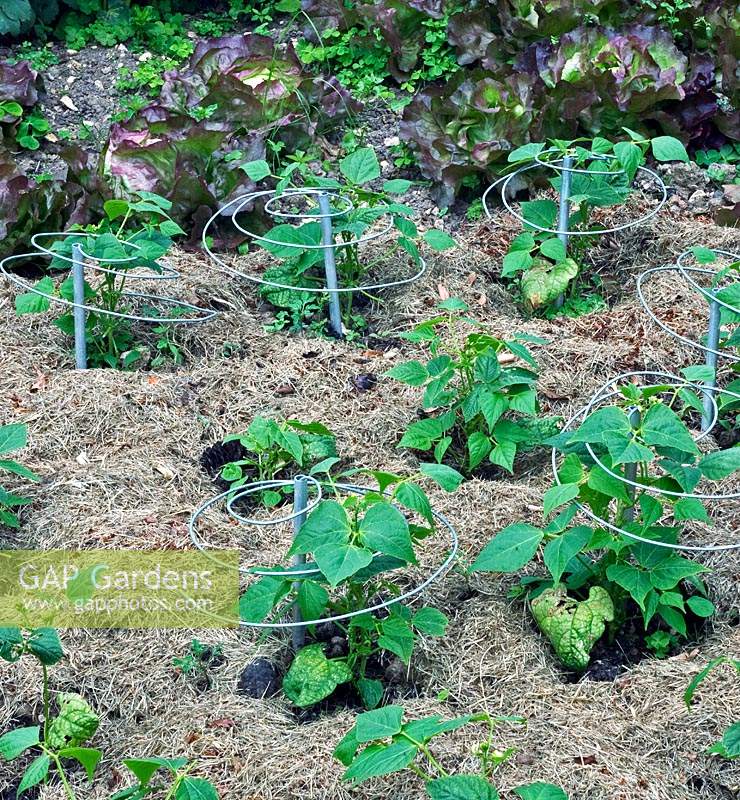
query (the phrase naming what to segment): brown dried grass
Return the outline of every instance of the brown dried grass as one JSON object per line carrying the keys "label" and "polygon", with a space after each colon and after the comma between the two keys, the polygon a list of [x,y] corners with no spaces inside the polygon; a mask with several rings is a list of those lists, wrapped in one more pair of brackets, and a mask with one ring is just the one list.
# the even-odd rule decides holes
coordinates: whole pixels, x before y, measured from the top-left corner
{"label": "brown dried grass", "polygon": [[[164,548],[189,546],[186,523],[195,505],[215,492],[197,464],[203,447],[245,427],[257,412],[321,420],[337,433],[340,451],[356,464],[394,470],[412,467],[414,458],[394,448],[399,435],[417,408],[416,392],[386,380],[365,394],[354,390],[350,377],[361,372],[380,373],[415,351],[410,345],[384,352],[304,336],[265,335],[252,288],[215,270],[201,255],[179,254],[187,298],[218,302],[227,311],[214,323],[184,330],[180,337],[190,355],[187,366],[172,372],[76,372],[50,316],[15,319],[9,287],[0,287],[1,421],[27,421],[32,436],[23,461],[43,475],[42,483],[27,490],[34,500],[21,531],[8,537],[7,546]],[[421,644],[413,664],[420,695],[404,701],[410,716],[485,710],[527,717],[527,727],[501,726],[498,747],[517,746],[518,754],[496,774],[502,791],[536,779],[560,783],[574,800],[723,800],[737,795],[740,767],[701,754],[740,713],[740,685],[728,669],[717,671],[703,687],[691,712],[681,702],[686,685],[711,656],[740,653],[738,627],[740,555],[731,553],[703,559],[715,570],[707,582],[720,611],[700,647],[664,661],[645,660],[614,683],[564,683],[548,645],[533,629],[523,607],[506,599],[507,582],[487,577],[469,582],[457,571],[427,593],[453,620],[446,638]],[[255,655],[281,651],[279,638],[262,642],[250,631],[67,631],[63,635],[67,658],[52,671],[52,690],[80,690],[101,713],[103,721],[94,742],[105,752],[102,776],[91,790],[77,774],[78,797],[102,798],[126,781],[116,765],[127,755],[184,755],[233,800],[356,799],[416,800],[425,794],[416,777],[404,775],[375,780],[353,790],[343,784],[331,751],[353,720],[349,710],[299,725],[282,697],[259,702],[234,693],[239,672]],[[695,243],[738,248],[738,234],[704,224],[662,218],[645,229],[603,243],[591,253],[595,266],[614,278],[615,307],[576,320],[523,319],[505,290],[484,278],[496,270],[514,227],[470,228],[463,233],[469,247],[430,261],[430,272],[417,286],[393,292],[389,302],[374,313],[375,330],[391,334],[429,316],[441,289],[470,301],[477,315],[501,335],[524,330],[549,340],[538,352],[543,369],[541,388],[546,411],[565,414],[576,410],[601,383],[616,372],[646,368],[673,371],[696,360],[695,354],[651,326],[634,297],[634,278],[644,267],[670,262],[676,253]],[[473,557],[496,530],[516,520],[540,521],[541,496],[549,481],[546,468],[518,479],[467,482],[454,497],[430,488],[435,507],[447,515],[459,533],[463,558]],[[39,672],[27,661],[0,668],[0,729],[39,712]],[[172,669],[172,656],[183,654],[192,635],[223,646],[228,663],[214,673],[214,687],[201,695]],[[661,277],[649,290],[660,309],[683,308],[675,319],[684,330],[700,330],[705,308],[693,295]],[[462,730],[439,741],[440,759],[457,771],[472,768],[476,730]],[[10,798],[19,776],[15,766],[0,765],[0,796]],[[45,800],[62,796],[53,784],[38,794]],[[279,556],[279,543],[262,543],[266,555]],[[434,698],[443,687],[451,692],[445,703]],[[235,355],[223,359],[224,344],[233,344]]]}

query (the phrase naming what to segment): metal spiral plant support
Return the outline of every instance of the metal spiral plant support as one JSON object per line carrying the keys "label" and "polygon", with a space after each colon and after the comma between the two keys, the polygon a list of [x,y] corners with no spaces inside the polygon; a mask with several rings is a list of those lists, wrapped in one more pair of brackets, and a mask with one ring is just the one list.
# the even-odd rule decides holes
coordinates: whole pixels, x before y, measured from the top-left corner
{"label": "metal spiral plant support", "polygon": [[[602,385],[586,404],[575,413],[564,425],[563,432],[572,431],[599,406],[611,398],[622,397],[617,384],[647,379],[660,382],[640,384],[642,388],[648,389],[664,387],[689,388],[701,392],[709,391],[706,385],[693,383],[670,373],[655,371],[635,371],[617,375]],[[635,465],[626,465],[625,474],[621,475],[608,467],[596,454],[590,444],[585,443],[585,447],[594,464],[612,478],[624,484],[630,497],[634,498],[636,491],[641,490],[667,499],[678,500],[686,498],[713,502],[740,501],[740,491],[723,493],[711,492],[677,492],[659,486],[640,483],[637,479],[636,470],[628,468]],[[627,530],[601,517],[584,504],[576,500],[579,509],[599,526],[639,542],[673,550],[702,553],[720,552],[740,549],[740,540],[734,543],[715,545],[691,545],[654,540]],[[711,388],[711,427],[715,424],[719,413],[715,395],[722,394],[740,401],[740,394],[716,386]],[[557,450],[553,448],[551,454],[551,466],[556,484],[563,485],[558,473]],[[630,415],[630,422],[635,427],[640,424],[639,411],[633,409]],[[699,433],[694,441],[700,442],[709,435],[710,428]],[[632,521],[633,512],[626,515],[627,521]]]}
{"label": "metal spiral plant support", "polygon": [[[655,183],[661,195],[655,207],[651,211],[639,218],[616,226],[586,230],[570,230],[570,205],[572,178],[573,174],[582,174],[590,176],[616,176],[625,174],[625,169],[611,170],[596,170],[574,167],[574,159],[570,154],[550,162],[542,158],[549,153],[561,152],[553,149],[543,151],[532,158],[533,163],[524,165],[511,173],[498,179],[487,188],[482,197],[483,208],[489,220],[493,220],[493,214],[487,202],[490,194],[494,189],[498,188],[504,206],[509,213],[526,227],[541,233],[556,234],[567,250],[570,236],[593,236],[619,232],[642,224],[653,218],[665,204],[668,195],[666,185],[658,174],[647,167],[639,166],[636,171],[649,176]],[[527,220],[512,207],[508,195],[511,182],[524,173],[541,168],[545,168],[561,173],[561,183],[559,197],[558,224],[557,229],[548,228]],[[591,160],[596,161],[604,161],[608,158],[601,154],[591,153]],[[554,303],[558,308],[564,304],[562,293]]]}
{"label": "metal spiral plant support", "polygon": [[[336,241],[332,220],[350,213],[355,207],[351,200],[344,195],[318,188],[285,189],[281,194],[276,190],[267,190],[250,193],[236,198],[225,205],[209,219],[204,228],[202,238],[203,247],[213,261],[227,273],[259,285],[291,291],[328,295],[330,328],[336,337],[343,338],[344,334],[341,316],[340,295],[344,293],[365,292],[385,289],[411,283],[419,279],[426,271],[426,262],[420,257],[420,268],[413,276],[392,281],[354,286],[340,287],[336,267],[336,252],[342,248],[357,246],[377,239],[394,229],[392,217],[381,229],[347,241]],[[233,226],[243,235],[255,242],[298,250],[321,250],[323,255],[325,279],[325,286],[300,286],[281,283],[245,273],[229,265],[211,249],[208,240],[210,226],[220,217],[229,217]],[[258,235],[239,223],[238,216],[261,198],[268,198],[263,205],[264,210],[269,216],[279,220],[318,221],[321,227],[322,240],[321,244],[285,242]],[[279,200],[289,198],[314,199],[319,210],[306,213],[281,211],[274,206]],[[391,214],[389,209],[385,214]]]}
{"label": "metal spiral plant support", "polygon": [[[204,513],[220,503],[224,503],[228,516],[242,524],[266,528],[292,522],[294,537],[298,533],[307,516],[323,500],[323,483],[310,476],[299,475],[291,480],[271,480],[255,482],[235,489],[229,489],[201,504],[192,515],[188,526],[190,538],[195,547],[214,563],[228,568],[228,564],[217,557],[216,552],[204,541],[199,531],[199,522]],[[411,589],[365,607],[342,614],[319,619],[303,620],[296,603],[293,609],[291,618],[284,621],[256,622],[239,621],[240,626],[268,629],[291,629],[294,649],[300,648],[304,643],[306,627],[320,623],[335,622],[382,610],[417,596],[449,570],[456,558],[458,549],[458,536],[451,523],[440,513],[432,511],[434,517],[446,530],[449,537],[449,549],[445,558],[418,584]],[[268,489],[277,489],[293,487],[293,508],[291,512],[274,519],[261,519],[245,517],[235,510],[234,505],[239,501]],[[296,556],[291,566],[284,568],[239,567],[239,572],[245,575],[269,576],[293,579],[321,575],[321,569],[314,563],[306,562],[305,556]],[[333,491],[361,495],[377,491],[373,488],[353,484],[332,482],[329,486]],[[316,495],[309,501],[309,489]]]}
{"label": "metal spiral plant support", "polygon": [[[87,252],[81,242],[73,242],[71,256],[56,252],[40,243],[41,239],[50,238],[58,240],[69,238],[88,240],[97,238],[98,234],[83,232],[45,232],[32,235],[30,242],[35,251],[9,256],[0,261],[0,273],[9,281],[27,292],[35,294],[51,302],[70,307],[73,313],[76,369],[87,370],[87,352],[86,325],[87,313],[101,314],[130,321],[154,324],[193,324],[205,322],[215,317],[217,312],[172,297],[127,291],[121,293],[123,297],[163,304],[184,312],[192,312],[198,316],[186,318],[176,316],[166,317],[143,314],[131,314],[110,310],[87,304],[85,300],[85,273],[90,271],[117,276],[130,280],[172,280],[180,277],[180,273],[171,266],[154,261],[161,271],[157,272],[150,269],[150,273],[134,272],[126,269],[126,263],[135,266],[142,256],[135,254],[119,258],[99,258]],[[28,260],[35,257],[56,259],[70,264],[73,289],[73,301],[44,292],[7,268],[11,263]],[[134,242],[117,239],[122,248],[141,252],[142,248]]]}
{"label": "metal spiral plant support", "polygon": [[[704,402],[704,412],[702,418],[702,431],[709,431],[713,428],[712,413],[712,401],[717,390],[716,371],[720,358],[736,363],[739,359],[738,354],[719,349],[722,308],[740,317],[740,308],[720,299],[715,290],[705,288],[696,281],[694,276],[710,276],[717,279],[720,271],[698,266],[687,266],[686,261],[695,257],[691,250],[682,252],[674,265],[656,267],[646,270],[639,275],[637,281],[637,294],[642,306],[650,318],[663,330],[679,341],[704,353],[706,365],[713,370],[715,377],[705,383],[703,392]],[[645,295],[643,288],[646,281],[660,273],[676,273],[693,289],[703,296],[709,303],[708,332],[705,344],[682,335],[657,316]],[[740,261],[740,254],[711,248],[713,255],[727,257],[735,261]]]}

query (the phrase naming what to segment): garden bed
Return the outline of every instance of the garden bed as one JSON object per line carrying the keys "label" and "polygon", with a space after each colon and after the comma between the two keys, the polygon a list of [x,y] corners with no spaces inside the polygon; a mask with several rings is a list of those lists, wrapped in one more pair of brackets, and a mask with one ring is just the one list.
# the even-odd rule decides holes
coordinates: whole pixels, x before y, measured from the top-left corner
{"label": "garden bed", "polygon": [[[0,286],[0,395],[6,398],[0,422],[27,422],[32,433],[24,461],[42,476],[42,483],[23,489],[34,501],[20,531],[5,535],[6,547],[164,549],[189,547],[187,523],[193,509],[215,491],[198,462],[204,448],[245,427],[257,413],[321,421],[337,435],[338,451],[346,460],[375,469],[404,471],[416,460],[395,445],[418,405],[417,391],[385,378],[359,391],[356,376],[381,373],[416,354],[415,345],[400,340],[392,348],[262,332],[270,314],[260,310],[253,287],[217,272],[203,254],[178,252],[174,260],[183,274],[184,297],[224,309],[217,321],[177,333],[188,356],[185,366],[164,372],[98,370],[75,372],[63,338],[47,316],[15,318],[9,286]],[[505,597],[512,580],[452,572],[424,594],[452,619],[446,637],[419,644],[403,702],[410,716],[483,711],[525,716],[526,728],[500,726],[497,748],[516,747],[518,752],[496,775],[501,792],[530,780],[560,783],[573,800],[730,800],[740,787],[740,765],[701,754],[740,713],[740,686],[728,672],[713,673],[690,712],[682,702],[686,685],[711,657],[740,652],[740,553],[736,551],[699,559],[714,570],[706,579],[716,611],[699,642],[689,641],[678,654],[663,660],[645,659],[610,682],[567,681],[546,641],[534,630],[524,606]],[[110,768],[130,753],[197,758],[199,773],[210,779],[224,797],[254,800],[373,798],[416,800],[424,791],[414,775],[385,777],[350,790],[330,753],[353,722],[354,711],[339,707],[300,723],[284,696],[258,700],[235,692],[241,671],[257,655],[281,660],[287,641],[277,635],[260,642],[256,632],[224,631],[61,632],[68,656],[52,673],[52,690],[79,691],[104,718],[96,739]],[[672,261],[678,253],[695,244],[738,249],[737,232],[663,213],[645,229],[615,240],[608,272],[619,286],[610,309],[577,318],[524,319],[503,286],[492,285],[486,276],[499,259],[487,228],[466,227],[453,254],[429,256],[429,271],[413,289],[398,289],[373,313],[374,333],[387,339],[428,317],[441,296],[461,297],[500,337],[524,330],[549,342],[533,350],[543,369],[539,384],[544,414],[569,415],[612,375],[635,369],[675,370],[696,360],[695,354],[651,326],[634,293],[635,278],[643,269]],[[466,481],[454,496],[428,486],[433,507],[448,517],[460,535],[462,562],[469,563],[496,531],[519,519],[538,524],[549,473],[539,471],[516,478]],[[0,728],[26,723],[40,713],[38,671],[24,661],[1,667]],[[225,663],[212,671],[212,688],[202,691],[172,667],[172,659],[184,654],[192,637],[223,648]],[[674,321],[682,331],[698,333],[705,311],[701,301],[663,276],[652,287],[652,296],[687,304]],[[462,770],[471,766],[475,732],[462,730],[442,739],[439,754]],[[20,770],[0,763],[0,798],[13,798]],[[88,791],[81,772],[72,775],[80,797],[106,798],[105,779]],[[284,541],[265,542],[263,555],[279,561]],[[123,775],[111,768],[108,791],[122,788]],[[37,794],[45,800],[62,796],[53,782]],[[230,535],[237,545],[251,534],[233,525]]]}

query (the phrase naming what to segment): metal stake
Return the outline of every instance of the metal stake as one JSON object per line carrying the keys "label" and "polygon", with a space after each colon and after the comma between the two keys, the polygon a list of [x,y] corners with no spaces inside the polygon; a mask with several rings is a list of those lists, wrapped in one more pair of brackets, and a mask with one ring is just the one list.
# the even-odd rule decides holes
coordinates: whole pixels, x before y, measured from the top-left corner
{"label": "metal stake", "polygon": [[[294,493],[293,508],[294,512],[303,512],[294,518],[293,522],[294,536],[297,535],[306,518],[305,510],[307,506],[308,488],[307,478],[302,475],[294,477]],[[295,652],[305,644],[305,627],[293,627],[292,632],[292,643]],[[300,609],[296,602],[293,611],[293,618],[295,622],[302,622],[302,617]],[[305,555],[295,555],[293,561],[294,565],[305,564]],[[300,588],[300,581],[295,581],[293,586],[296,591]]]}
{"label": "metal stake", "polygon": [[330,197],[328,193],[323,192],[318,195],[318,203],[321,214],[321,225],[326,284],[329,294],[329,305],[330,327],[335,335],[339,338],[344,338],[339,293],[335,291],[338,287],[335,256],[335,245],[331,217]]}
{"label": "metal stake", "polygon": [[[567,252],[569,238],[568,234],[569,228],[570,204],[569,198],[571,193],[572,171],[574,161],[572,156],[565,156],[562,161],[561,180],[559,212],[558,223],[558,238],[563,244]],[[554,305],[558,308],[562,307],[564,303],[564,295],[561,293],[556,299]]]}
{"label": "metal stake", "polygon": [[720,304],[716,300],[712,300],[710,304],[709,327],[707,341],[706,365],[714,371],[715,377],[705,382],[708,391],[704,392],[703,406],[704,410],[701,427],[702,432],[708,431],[711,427],[714,416],[715,403],[714,399],[716,384],[716,371],[718,360],[717,352],[719,345],[721,310]]}
{"label": "metal stake", "polygon": [[[625,464],[625,479],[635,482],[637,475],[637,463],[634,462]],[[629,418],[630,424],[634,430],[640,425],[641,419],[641,415],[638,408],[634,408],[630,411]],[[624,522],[632,522],[634,519],[635,507],[631,506],[624,511]],[[630,498],[634,501],[636,491],[635,487],[628,484],[627,489]]]}
{"label": "metal stake", "polygon": [[72,269],[74,306],[73,312],[76,368],[80,370],[87,369],[86,326],[86,312],[84,308],[85,298],[84,269],[84,258],[79,244],[73,244],[72,249],[72,256],[73,262]]}

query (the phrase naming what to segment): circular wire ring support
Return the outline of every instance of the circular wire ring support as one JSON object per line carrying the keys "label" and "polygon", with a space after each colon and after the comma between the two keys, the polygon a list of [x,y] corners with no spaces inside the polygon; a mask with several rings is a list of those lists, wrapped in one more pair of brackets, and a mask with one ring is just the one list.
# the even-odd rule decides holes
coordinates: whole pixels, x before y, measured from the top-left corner
{"label": "circular wire ring support", "polygon": [[[54,303],[72,308],[81,308],[90,313],[123,319],[130,321],[157,324],[176,324],[185,325],[206,322],[218,315],[218,311],[204,308],[173,297],[128,291],[122,292],[121,296],[138,300],[145,300],[178,308],[186,312],[197,312],[199,316],[187,318],[129,314],[110,310],[87,304],[81,304],[42,291],[16,274],[7,270],[6,266],[11,263],[39,256],[57,258],[72,265],[74,261],[71,257],[57,253],[37,242],[40,237],[74,238],[83,237],[97,238],[98,234],[71,232],[45,232],[32,235],[30,242],[37,252],[24,253],[8,256],[0,261],[0,272],[9,281],[25,291],[44,298]],[[124,277],[134,280],[154,280],[173,279],[179,277],[181,273],[169,266],[162,266],[163,274],[154,273],[151,275],[118,270],[112,270],[101,266],[101,263],[127,263],[138,260],[136,256],[114,259],[103,259],[84,253],[86,258],[85,269]],[[136,243],[119,240],[122,246],[142,250]]]}
{"label": "circular wire ring support", "polygon": [[[276,246],[304,250],[326,250],[326,245],[303,244],[279,241],[258,235],[240,225],[236,218],[247,206],[262,197],[271,196],[264,208],[283,195],[276,195],[275,190],[264,190],[240,196],[226,204],[210,218],[203,229],[202,246],[212,260],[227,273],[259,285],[292,291],[322,294],[336,294],[375,291],[413,283],[422,277],[427,269],[426,261],[420,257],[418,271],[410,277],[387,282],[335,288],[308,286],[299,286],[275,282],[245,273],[230,266],[211,249],[208,242],[208,232],[211,225],[220,217],[226,216],[231,218],[232,225],[240,232],[255,241]],[[392,218],[382,229],[346,242],[335,242],[333,246],[334,250],[366,243],[375,240],[391,231],[393,227]],[[324,190],[290,190],[288,194],[299,195],[311,195],[324,193]],[[318,220],[326,218],[326,214],[312,214],[308,215],[290,215],[294,218]],[[349,199],[340,194],[325,192],[332,199],[350,203]],[[273,209],[268,209],[267,213],[275,217],[288,215],[277,212]],[[339,212],[332,212],[331,218],[347,213],[349,209]]]}
{"label": "circular wire ring support", "polygon": [[[620,394],[618,390],[612,387],[618,382],[637,377],[664,377],[671,381],[671,385],[683,388],[691,388],[704,392],[710,390],[715,393],[723,393],[740,400],[740,394],[724,389],[695,384],[670,373],[654,371],[634,371],[615,376],[601,386],[588,402],[566,421],[562,431],[568,431],[576,423],[584,420],[599,403]],[[685,545],[660,541],[641,536],[613,524],[599,516],[576,499],[575,504],[579,509],[600,526],[639,542],[678,551],[695,552],[721,552],[740,549],[740,542],[721,545]],[[740,492],[724,494],[682,493],[638,483],[609,469],[595,454],[588,442],[585,447],[596,464],[610,476],[631,488],[638,489],[660,496],[678,498],[688,498],[711,501],[724,501],[740,499]],[[554,447],[551,452],[551,468],[557,485],[562,485],[558,472],[557,451]],[[719,413],[716,400],[713,396],[713,425]],[[708,430],[696,436],[696,441],[700,441],[710,434]],[[656,388],[667,384],[661,383],[645,385],[643,388]]]}
{"label": "circular wire ring support", "polygon": [[[711,275],[716,275],[716,271],[695,267],[689,267],[674,265],[649,268],[638,275],[636,286],[638,298],[644,310],[654,323],[677,340],[706,354],[710,354],[733,362],[738,360],[737,356],[725,350],[717,350],[685,336],[675,330],[657,316],[645,295],[644,286],[653,276],[662,273],[680,273],[690,285],[695,286],[695,281],[689,278],[688,273]],[[703,295],[711,302],[716,302],[723,307],[739,315],[740,309],[722,301],[714,297],[712,293],[698,287]]]}
{"label": "circular wire ring support", "polygon": [[[431,511],[434,517],[448,532],[450,545],[448,554],[424,580],[409,590],[387,600],[339,615],[320,619],[285,622],[265,622],[255,623],[239,620],[239,626],[271,629],[304,627],[321,623],[340,621],[384,609],[417,596],[449,570],[456,558],[459,545],[457,533],[447,518],[439,512]],[[227,508],[232,518],[243,519],[235,514],[231,506],[238,499],[255,493],[263,489],[293,486],[293,480],[275,480],[246,485],[235,490],[230,489],[202,503],[191,516],[188,526],[189,536],[195,547],[214,563],[227,568],[231,566],[217,558],[202,539],[198,530],[198,523],[203,514],[215,505],[228,497]],[[260,569],[239,567],[239,572],[248,575],[271,576],[291,579],[321,574],[319,567],[308,564],[304,568],[280,569]],[[314,478],[308,477],[312,486],[317,487],[317,497],[303,510],[272,520],[259,521],[244,519],[247,523],[266,527],[290,521],[316,507],[321,500],[321,483]],[[377,491],[373,488],[347,483],[332,483],[331,487],[348,493],[361,495]]]}
{"label": "circular wire ring support", "polygon": [[[509,213],[526,227],[542,233],[560,234],[564,231],[541,226],[533,222],[529,222],[511,206],[507,194],[510,182],[516,177],[528,171],[539,168],[543,165],[561,172],[565,171],[580,173],[585,172],[575,168],[567,169],[562,166],[562,159],[556,167],[557,162],[545,162],[536,160],[533,164],[526,165],[511,173],[498,179],[487,188],[482,197],[482,203],[486,214],[489,219],[493,219],[493,214],[487,203],[489,193],[500,185],[500,191],[502,202]],[[653,218],[665,204],[668,195],[666,185],[658,174],[646,167],[640,166],[636,170],[647,174],[654,180],[660,191],[661,196],[655,208],[641,217],[613,227],[590,230],[567,230],[568,236],[585,236],[600,235],[622,231],[642,224]],[[584,171],[589,174],[612,174],[605,172],[592,172]]]}

